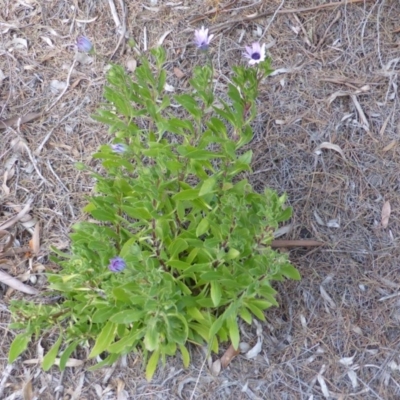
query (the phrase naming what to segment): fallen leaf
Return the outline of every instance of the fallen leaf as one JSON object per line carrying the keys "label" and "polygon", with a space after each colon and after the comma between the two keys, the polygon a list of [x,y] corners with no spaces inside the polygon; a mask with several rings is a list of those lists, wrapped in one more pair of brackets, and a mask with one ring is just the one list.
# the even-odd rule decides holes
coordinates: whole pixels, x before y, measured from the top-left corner
{"label": "fallen leaf", "polygon": [[32,400],[33,398],[32,380],[31,378],[26,384],[24,384],[22,391],[23,396],[23,400]]}
{"label": "fallen leaf", "polygon": [[[0,255],[3,255],[12,245],[14,241],[14,237],[12,234],[5,230],[0,230]],[[1,239],[4,237],[6,237],[6,239]]]}
{"label": "fallen leaf", "polygon": [[20,291],[24,293],[31,294],[33,295],[38,293],[38,290],[34,288],[24,284],[17,279],[6,273],[2,271],[0,271],[0,282],[1,282],[16,290]]}
{"label": "fallen leaf", "polygon": [[0,230],[4,230],[12,226],[24,217],[30,211],[31,207],[30,208],[31,204],[32,201],[28,201],[24,208],[15,215],[0,225]]}
{"label": "fallen leaf", "polygon": [[391,211],[390,201],[386,201],[383,206],[381,216],[381,224],[384,229],[387,228]]}
{"label": "fallen leaf", "polygon": [[178,79],[182,79],[185,75],[178,67],[174,67],[173,70],[175,75]]}
{"label": "fallen leaf", "polygon": [[240,353],[239,349],[237,350],[235,350],[232,344],[231,344],[227,350],[225,352],[221,358],[221,366],[222,368],[226,368],[229,365],[233,358],[234,358]]}
{"label": "fallen leaf", "polygon": [[347,374],[352,384],[353,388],[354,389],[355,389],[359,386],[356,372],[354,372],[356,371],[352,369],[348,371]]}
{"label": "fallen leaf", "polygon": [[211,372],[213,376],[218,376],[221,370],[221,361],[222,360],[218,359],[212,363]]}
{"label": "fallen leaf", "polygon": [[397,143],[397,142],[398,141],[394,140],[392,141],[386,146],[381,150],[384,152],[386,152],[392,149]]}
{"label": "fallen leaf", "polygon": [[326,301],[332,309],[334,309],[336,308],[336,304],[323,287],[321,284],[320,289],[320,293],[324,300],[326,300]]}
{"label": "fallen leaf", "polygon": [[50,83],[51,92],[54,94],[58,94],[58,93],[63,91],[67,87],[67,83],[62,81],[56,80],[52,80]]}
{"label": "fallen leaf", "polygon": [[323,152],[320,151],[323,149],[329,149],[333,150],[337,152],[341,155],[344,160],[346,160],[346,158],[342,149],[337,145],[333,144],[329,142],[324,142],[320,144],[314,151],[317,155],[319,155]]}
{"label": "fallen leaf", "polygon": [[175,90],[175,88],[171,85],[170,85],[167,83],[165,83],[164,88],[165,91],[170,92],[174,92]]}
{"label": "fallen leaf", "polygon": [[354,359],[356,355],[356,352],[353,356],[349,357],[344,357],[339,360],[339,363],[346,366],[351,366],[353,363]]}
{"label": "fallen leaf", "polygon": [[42,115],[39,113],[29,113],[25,115],[20,117],[12,117],[4,120],[0,120],[0,130],[3,130],[8,128],[9,127],[17,126],[19,124],[23,124],[39,118]]}
{"label": "fallen leaf", "polygon": [[258,336],[256,345],[248,351],[245,355],[246,358],[248,359],[252,359],[254,358],[261,352],[262,348],[262,337],[260,336]]}
{"label": "fallen leaf", "polygon": [[[76,367],[80,366],[84,364],[84,361],[77,359],[73,358],[69,358],[67,362],[66,363],[66,367]],[[43,358],[43,356],[41,359],[37,358],[27,360],[23,361],[23,364],[28,365],[36,365],[42,362]],[[54,365],[59,366],[60,362],[60,358],[56,358],[54,362]]]}
{"label": "fallen leaf", "polygon": [[325,372],[326,368],[326,367],[324,364],[321,368],[320,372],[318,373],[317,378],[319,384],[321,388],[321,390],[325,398],[328,399],[331,397],[330,393],[326,384],[324,378],[322,374]]}
{"label": "fallen leaf", "polygon": [[126,62],[126,66],[127,68],[130,72],[134,72],[137,66],[137,61],[134,59],[130,59]]}
{"label": "fallen leaf", "polygon": [[33,254],[38,255],[40,247],[40,226],[39,222],[36,222],[32,238],[29,243],[31,249],[33,253]]}
{"label": "fallen leaf", "polygon": [[158,41],[158,46],[162,46],[163,43],[165,39],[172,31],[170,30],[168,31],[167,31],[162,35]]}
{"label": "fallen leaf", "polygon": [[340,228],[340,224],[338,220],[339,219],[331,219],[333,220],[329,220],[326,225],[327,227],[336,228]]}

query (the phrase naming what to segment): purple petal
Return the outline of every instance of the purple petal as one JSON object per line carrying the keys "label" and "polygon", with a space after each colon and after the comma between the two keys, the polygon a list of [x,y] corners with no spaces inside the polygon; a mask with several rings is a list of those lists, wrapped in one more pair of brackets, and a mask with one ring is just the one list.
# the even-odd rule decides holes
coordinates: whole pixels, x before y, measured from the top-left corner
{"label": "purple petal", "polygon": [[112,259],[111,259],[108,267],[110,271],[115,272],[120,272],[125,269],[126,265],[125,261],[120,257],[116,257]]}
{"label": "purple petal", "polygon": [[78,36],[77,42],[76,42],[78,50],[82,52],[89,52],[92,48],[93,47],[91,41],[87,38],[84,36],[80,36],[79,38]]}

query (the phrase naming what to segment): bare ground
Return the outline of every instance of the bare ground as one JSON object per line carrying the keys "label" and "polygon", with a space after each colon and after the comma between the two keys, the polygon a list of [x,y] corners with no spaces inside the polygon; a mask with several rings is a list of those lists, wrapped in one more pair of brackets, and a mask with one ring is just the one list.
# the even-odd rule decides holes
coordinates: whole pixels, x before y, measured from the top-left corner
{"label": "bare ground", "polygon": [[[178,399],[400,399],[400,291],[399,151],[400,117],[398,82],[400,54],[400,3],[396,0],[327,2],[322,0],[240,1],[115,1],[116,13],[143,52],[152,47],[170,30],[163,43],[168,52],[168,83],[178,89],[186,87],[193,65],[203,61],[192,45],[193,30],[204,24],[216,34],[211,50],[216,72],[217,90],[223,91],[245,45],[257,40],[267,43],[274,68],[280,72],[264,81],[259,98],[259,113],[255,125],[253,174],[249,178],[258,190],[268,186],[287,194],[294,213],[286,239],[317,239],[326,243],[322,248],[290,250],[290,258],[304,276],[301,282],[288,281],[278,285],[280,307],[269,311],[263,329],[262,351],[252,360],[239,356],[217,376],[211,375],[201,349],[191,348],[193,364],[185,371],[179,359],[170,359],[166,367],[159,370],[151,383],[145,382],[140,354],[132,354],[113,367],[89,374],[84,366],[69,368],[61,375],[55,366],[47,373],[23,361],[38,358],[41,348],[35,344],[13,366],[7,366],[7,351],[16,332],[9,331],[8,299],[22,295],[1,286],[0,399]],[[92,190],[93,182],[88,174],[74,170],[75,161],[93,164],[91,154],[110,139],[105,129],[89,118],[101,102],[106,64],[115,52],[114,61],[125,65],[136,56],[120,37],[108,1],[0,1],[0,164],[2,180],[0,223],[9,218],[32,197],[34,201],[28,218],[8,229],[15,237],[13,256],[1,257],[1,269],[39,288],[44,284],[43,272],[56,268],[48,261],[49,245],[66,249],[71,224],[82,218],[81,207],[85,204],[84,195]],[[76,37],[83,33],[94,42],[98,56],[74,64]],[[39,257],[17,252],[28,245],[35,220],[41,224]],[[242,327],[243,340],[252,345],[256,342],[256,328]],[[382,226],[382,209],[387,201],[392,209],[387,227]],[[173,68],[178,67],[186,76],[178,80]],[[84,351],[74,356],[85,360]]]}

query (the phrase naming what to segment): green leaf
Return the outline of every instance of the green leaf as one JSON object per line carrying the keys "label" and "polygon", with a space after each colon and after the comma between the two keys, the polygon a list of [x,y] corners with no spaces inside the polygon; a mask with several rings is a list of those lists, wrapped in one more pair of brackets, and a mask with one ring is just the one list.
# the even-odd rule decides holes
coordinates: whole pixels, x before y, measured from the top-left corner
{"label": "green leaf", "polygon": [[170,257],[173,258],[177,257],[179,254],[188,248],[188,243],[184,240],[181,238],[176,238],[171,244],[168,248],[168,252],[170,253]]}
{"label": "green leaf", "polygon": [[203,196],[209,193],[212,193],[215,185],[216,183],[216,179],[215,177],[211,177],[211,178],[206,179],[203,183],[200,189],[199,196]]}
{"label": "green leaf", "polygon": [[235,350],[237,350],[239,346],[240,339],[240,335],[238,326],[236,318],[236,316],[228,318],[227,318],[226,322],[229,332],[229,336],[231,340],[233,346]]}
{"label": "green leaf", "polygon": [[265,321],[265,316],[263,312],[263,310],[261,310],[256,306],[248,302],[245,302],[245,306],[253,313],[255,317],[262,321]]}
{"label": "green leaf", "polygon": [[110,354],[110,355],[100,362],[95,365],[88,368],[87,367],[87,371],[93,372],[106,366],[112,365],[115,361],[117,361],[120,355],[118,354]]}
{"label": "green leaf", "polygon": [[222,290],[220,284],[217,282],[219,281],[211,281],[211,298],[215,307],[219,307],[218,306],[220,303],[222,295]]}
{"label": "green leaf", "polygon": [[60,360],[59,367],[61,371],[64,371],[68,360],[73,352],[75,350],[79,343],[79,341],[74,341],[65,349],[60,358]]}
{"label": "green leaf", "polygon": [[277,222],[281,222],[286,221],[291,218],[292,214],[292,208],[290,207],[286,207],[281,213],[277,219]]}
{"label": "green leaf", "polygon": [[106,322],[109,318],[110,316],[114,315],[117,309],[114,307],[103,307],[96,310],[91,319],[93,323],[102,323]]}
{"label": "green leaf", "polygon": [[296,268],[289,264],[286,264],[282,266],[280,272],[288,278],[295,280],[300,280],[301,278],[301,276],[299,272]]}
{"label": "green leaf", "polygon": [[174,96],[175,100],[182,106],[191,114],[196,118],[198,118],[198,119],[202,117],[202,113],[200,108],[196,101],[189,95],[185,94],[181,94],[183,95],[178,95]]}
{"label": "green leaf", "polygon": [[117,324],[130,324],[130,323],[138,321],[144,316],[145,312],[141,310],[123,310],[110,317],[109,320]]}
{"label": "green leaf", "polygon": [[247,323],[250,325],[251,325],[252,321],[252,316],[251,314],[246,308],[242,307],[239,312],[239,316]]}
{"label": "green leaf", "polygon": [[144,333],[144,329],[139,329],[141,330],[133,330],[126,336],[122,338],[118,341],[114,343],[113,343],[108,347],[108,351],[111,353],[115,353],[120,354],[124,352],[137,342],[137,341],[143,337]]}
{"label": "green leaf", "polygon": [[182,356],[183,363],[185,368],[189,368],[188,367],[190,363],[190,355],[187,349],[184,345],[179,345],[179,348],[181,352]]}
{"label": "green leaf", "polygon": [[167,265],[177,269],[180,270],[185,270],[191,266],[189,263],[178,260],[171,260],[167,262]]}
{"label": "green leaf", "polygon": [[62,341],[62,335],[61,333],[59,337],[57,340],[48,352],[44,357],[42,363],[42,368],[44,371],[48,371],[54,363],[55,360],[58,353],[58,351]]}
{"label": "green leaf", "polygon": [[185,344],[188,336],[188,327],[186,319],[182,316],[178,314],[173,314],[171,313],[166,315],[167,333],[168,341],[171,343],[175,343],[183,345]]}
{"label": "green leaf", "polygon": [[115,214],[113,214],[102,209],[95,209],[90,212],[90,213],[93,217],[99,221],[108,222],[114,222],[116,218]]}
{"label": "green leaf", "polygon": [[28,345],[31,340],[31,334],[29,333],[21,333],[16,336],[11,344],[8,357],[8,363],[11,363],[10,364],[15,361],[22,352],[25,351]]}
{"label": "green leaf", "polygon": [[160,357],[160,350],[156,350],[158,351],[154,351],[151,356],[146,367],[146,378],[149,382],[151,380],[156,370]]}
{"label": "green leaf", "polygon": [[196,229],[196,236],[199,237],[206,233],[208,231],[209,227],[209,222],[207,218],[203,218],[198,225]]}
{"label": "green leaf", "polygon": [[157,331],[157,327],[155,323],[149,323],[147,329],[144,339],[144,343],[146,350],[151,351],[153,351],[159,348],[160,343],[159,342],[159,332]]}
{"label": "green leaf", "polygon": [[139,220],[150,220],[153,218],[151,214],[146,208],[142,207],[132,207],[124,205],[121,208],[128,216]]}
{"label": "green leaf", "polygon": [[222,315],[217,318],[212,325],[209,331],[209,337],[210,339],[214,337],[219,331],[222,327],[223,324],[226,317],[223,313]]}
{"label": "green leaf", "polygon": [[250,165],[251,163],[253,153],[251,149],[243,154],[238,158],[239,161],[245,164]]}
{"label": "green leaf", "polygon": [[176,201],[183,200],[191,200],[199,198],[199,189],[186,189],[188,190],[184,190],[176,194],[171,198]]}
{"label": "green leaf", "polygon": [[110,321],[109,320],[100,333],[90,354],[89,353],[89,358],[93,358],[105,351],[114,339],[117,326],[116,324]]}

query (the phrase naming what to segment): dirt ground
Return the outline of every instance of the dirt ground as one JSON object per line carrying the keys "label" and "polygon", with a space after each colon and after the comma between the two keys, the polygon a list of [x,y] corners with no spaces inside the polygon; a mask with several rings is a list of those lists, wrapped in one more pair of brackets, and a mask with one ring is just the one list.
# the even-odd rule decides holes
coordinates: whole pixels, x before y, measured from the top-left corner
{"label": "dirt ground", "polygon": [[[82,217],[81,209],[94,184],[90,176],[73,168],[77,161],[97,166],[90,156],[99,146],[110,141],[107,130],[89,117],[101,103],[108,60],[128,66],[137,56],[126,43],[132,37],[144,53],[161,40],[168,53],[168,83],[178,90],[186,85],[194,65],[202,61],[193,44],[193,30],[205,25],[215,34],[210,51],[216,70],[217,91],[224,91],[233,67],[240,59],[245,45],[257,40],[266,43],[275,73],[262,84],[255,127],[253,173],[249,178],[258,191],[269,186],[287,195],[295,214],[281,239],[312,239],[324,242],[324,247],[287,249],[303,277],[301,282],[286,281],[278,285],[280,307],[267,312],[268,322],[262,325],[262,351],[252,360],[240,355],[215,377],[210,372],[201,349],[191,348],[192,365],[184,370],[180,359],[169,359],[166,368],[160,368],[151,383],[146,382],[140,353],[127,356],[114,366],[94,373],[87,372],[88,361],[61,374],[55,366],[46,374],[34,363],[48,343],[34,344],[12,365],[7,365],[8,348],[16,333],[8,329],[10,298],[30,295],[7,291],[7,285],[0,285],[0,399],[315,399],[400,399],[400,212],[400,111],[398,85],[400,66],[400,4],[399,0],[354,1],[302,0],[173,0],[43,1],[31,0],[0,0],[0,167],[1,179],[0,226],[33,198],[32,209],[25,219],[7,229],[15,237],[13,254],[0,257],[1,269],[40,289],[44,283],[43,272],[54,267],[48,262],[49,246],[67,249],[70,226]],[[93,40],[97,55],[76,57],[75,40],[81,33]],[[39,255],[31,258],[24,253],[38,220],[41,226]],[[257,340],[256,327],[242,327],[243,340],[252,346]],[[84,360],[87,355],[83,350],[74,357]],[[175,67],[185,75],[178,79]]]}

